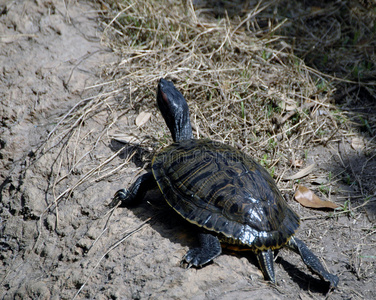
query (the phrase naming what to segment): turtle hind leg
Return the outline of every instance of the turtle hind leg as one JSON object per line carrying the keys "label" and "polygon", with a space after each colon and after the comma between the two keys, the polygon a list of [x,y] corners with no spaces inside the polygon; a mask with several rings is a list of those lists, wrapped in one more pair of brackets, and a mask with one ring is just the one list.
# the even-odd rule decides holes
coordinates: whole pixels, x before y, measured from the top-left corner
{"label": "turtle hind leg", "polygon": [[192,266],[196,267],[200,267],[208,263],[221,254],[221,245],[219,239],[215,236],[211,234],[207,233],[199,233],[199,239],[200,247],[189,250],[183,258],[182,262],[188,262],[188,268]]}
{"label": "turtle hind leg", "polygon": [[301,256],[303,261],[312,271],[318,275],[324,280],[330,282],[330,287],[335,287],[338,285],[339,279],[336,275],[327,272],[319,260],[312,252],[304,243],[304,242],[299,239],[295,237],[291,237],[291,238],[287,244],[288,247],[297,253]]}
{"label": "turtle hind leg", "polygon": [[121,202],[120,206],[129,206],[134,205],[141,201],[144,197],[147,191],[152,189],[152,188],[157,186],[156,181],[155,181],[152,173],[148,172],[138,177],[131,187],[129,189],[121,189],[116,192],[112,201],[109,205],[110,208],[115,207],[120,202]]}
{"label": "turtle hind leg", "polygon": [[256,256],[260,266],[261,270],[264,275],[265,279],[270,280],[274,285],[276,282],[275,278],[274,263],[274,255],[273,250],[269,249],[265,251],[260,251],[256,253]]}

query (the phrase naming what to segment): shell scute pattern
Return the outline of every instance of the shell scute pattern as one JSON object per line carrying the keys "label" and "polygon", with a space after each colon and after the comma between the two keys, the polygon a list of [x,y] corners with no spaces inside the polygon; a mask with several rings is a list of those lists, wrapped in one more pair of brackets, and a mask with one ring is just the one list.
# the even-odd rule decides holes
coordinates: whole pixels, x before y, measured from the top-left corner
{"label": "shell scute pattern", "polygon": [[186,140],[171,144],[154,157],[152,165],[153,174],[166,200],[179,214],[192,223],[224,236],[226,242],[243,245],[262,250],[272,248],[277,248],[286,243],[299,226],[299,218],[287,205],[270,175],[250,157],[228,145],[208,140]]}

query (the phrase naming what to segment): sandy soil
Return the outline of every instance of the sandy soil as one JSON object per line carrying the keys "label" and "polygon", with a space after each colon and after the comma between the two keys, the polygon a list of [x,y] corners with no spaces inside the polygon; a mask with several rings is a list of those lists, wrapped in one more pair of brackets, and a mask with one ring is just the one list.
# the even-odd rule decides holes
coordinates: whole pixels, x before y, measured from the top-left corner
{"label": "sandy soil", "polygon": [[[375,233],[370,230],[373,216],[370,208],[368,216],[363,212],[350,216],[345,214],[336,218],[326,219],[327,212],[313,212],[290,202],[303,219],[298,235],[322,260],[329,270],[340,277],[339,288],[328,293],[328,287],[308,270],[296,254],[282,249],[276,263],[277,287],[265,282],[253,255],[226,251],[211,264],[201,269],[185,269],[179,266],[185,251],[196,244],[195,230],[173,215],[157,191],[149,193],[145,202],[141,206],[129,209],[117,208],[106,227],[106,206],[116,190],[130,184],[138,174],[138,167],[142,166],[142,156],[129,162],[122,178],[103,176],[97,163],[114,154],[114,147],[107,133],[98,134],[103,138],[98,142],[93,134],[104,131],[104,124],[111,123],[104,109],[79,126],[83,133],[73,146],[64,148],[63,139],[47,139],[55,130],[58,120],[74,107],[102,91],[101,87],[87,88],[107,80],[102,66],[117,63],[118,57],[100,43],[101,33],[95,7],[89,2],[64,1],[53,0],[13,1],[8,6],[0,5],[0,119],[0,223],[0,296],[4,299],[158,299],[376,299],[375,258]],[[362,167],[367,157],[353,149],[345,139],[338,147],[317,147],[308,153],[308,161],[319,162],[321,172],[341,170],[345,164],[354,169]],[[120,113],[114,131],[131,131],[136,112],[130,111],[125,115]],[[343,197],[357,192],[353,186],[339,186],[342,192],[332,196],[343,202]],[[362,169],[362,176],[371,176],[375,169],[374,161],[369,161],[366,170]],[[115,169],[125,161],[116,154],[111,166]],[[78,137],[73,134],[69,138],[73,140]],[[62,136],[71,132],[59,132]],[[95,173],[96,177],[85,176]]]}

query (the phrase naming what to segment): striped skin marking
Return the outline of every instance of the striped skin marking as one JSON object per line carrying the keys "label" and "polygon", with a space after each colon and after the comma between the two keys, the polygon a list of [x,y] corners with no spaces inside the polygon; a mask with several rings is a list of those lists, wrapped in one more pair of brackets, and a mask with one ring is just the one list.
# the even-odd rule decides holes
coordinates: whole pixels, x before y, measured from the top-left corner
{"label": "striped skin marking", "polygon": [[219,238],[224,242],[239,245],[245,245],[256,250],[276,249],[282,247],[295,232],[299,225],[299,218],[290,208],[280,193],[274,181],[265,169],[248,156],[230,146],[207,140],[185,140],[173,144],[167,147],[154,157],[152,163],[152,171],[160,189],[169,205],[183,217],[190,222],[218,234]]}
{"label": "striped skin marking", "polygon": [[263,273],[263,274],[267,274],[266,275],[271,282],[275,284],[276,282],[275,278],[274,265],[274,257],[273,253],[271,249],[267,249],[267,250],[259,252],[256,255]]}

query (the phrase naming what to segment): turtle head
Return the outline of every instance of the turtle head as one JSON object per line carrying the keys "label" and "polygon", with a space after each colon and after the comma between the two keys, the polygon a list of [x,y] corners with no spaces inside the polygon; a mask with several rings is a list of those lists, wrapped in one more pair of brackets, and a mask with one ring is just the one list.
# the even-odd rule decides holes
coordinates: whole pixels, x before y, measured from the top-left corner
{"label": "turtle head", "polygon": [[192,139],[192,130],[190,121],[189,112],[188,106],[186,101],[182,94],[176,89],[173,83],[162,78],[158,84],[157,97],[157,103],[159,108],[172,135],[174,142],[183,140]]}

